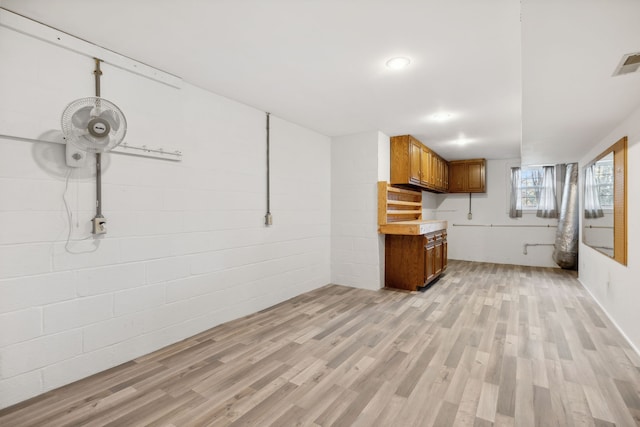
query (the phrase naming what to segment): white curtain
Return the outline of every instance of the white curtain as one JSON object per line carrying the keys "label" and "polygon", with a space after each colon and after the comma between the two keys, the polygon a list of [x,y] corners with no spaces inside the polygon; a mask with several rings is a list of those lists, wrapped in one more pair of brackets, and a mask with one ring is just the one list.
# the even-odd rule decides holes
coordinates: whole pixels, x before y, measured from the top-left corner
{"label": "white curtain", "polygon": [[584,214],[585,218],[596,218],[603,217],[604,214],[599,201],[597,185],[595,181],[594,170],[594,164],[589,167],[585,168]]}
{"label": "white curtain", "polygon": [[538,209],[536,215],[537,217],[548,218],[558,218],[557,201],[555,191],[555,181],[554,166],[543,166],[543,177],[538,202]]}
{"label": "white curtain", "polygon": [[509,218],[517,218],[522,217],[522,210],[520,188],[520,181],[521,183],[520,174],[520,167],[511,167],[511,186],[510,201]]}

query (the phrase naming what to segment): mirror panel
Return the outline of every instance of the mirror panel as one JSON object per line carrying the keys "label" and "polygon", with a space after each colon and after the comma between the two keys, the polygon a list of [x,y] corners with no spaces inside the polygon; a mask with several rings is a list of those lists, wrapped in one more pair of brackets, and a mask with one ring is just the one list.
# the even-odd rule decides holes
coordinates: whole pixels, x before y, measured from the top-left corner
{"label": "mirror panel", "polygon": [[605,156],[589,166],[584,168],[583,175],[584,188],[583,207],[583,243],[611,257],[615,255],[614,240],[614,171],[613,167],[614,159],[613,152],[609,152]]}
{"label": "mirror panel", "polygon": [[582,237],[583,243],[625,265],[627,252],[626,235],[626,158],[627,138],[624,137],[606,150],[583,168],[583,220]]}

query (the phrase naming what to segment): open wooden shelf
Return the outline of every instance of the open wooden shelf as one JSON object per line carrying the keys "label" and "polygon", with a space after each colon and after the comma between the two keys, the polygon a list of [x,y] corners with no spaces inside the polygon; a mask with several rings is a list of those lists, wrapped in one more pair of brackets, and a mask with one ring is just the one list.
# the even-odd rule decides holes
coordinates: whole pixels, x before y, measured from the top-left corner
{"label": "open wooden shelf", "polygon": [[403,206],[410,206],[421,207],[423,203],[419,202],[415,202],[396,200],[387,200],[387,204],[390,206],[394,205]]}
{"label": "open wooden shelf", "polygon": [[418,220],[422,220],[422,192],[394,187],[381,180],[378,184],[378,225],[384,225],[395,222]]}
{"label": "open wooden shelf", "polygon": [[412,215],[421,214],[422,210],[394,210],[388,209],[387,212],[387,216],[404,215]]}

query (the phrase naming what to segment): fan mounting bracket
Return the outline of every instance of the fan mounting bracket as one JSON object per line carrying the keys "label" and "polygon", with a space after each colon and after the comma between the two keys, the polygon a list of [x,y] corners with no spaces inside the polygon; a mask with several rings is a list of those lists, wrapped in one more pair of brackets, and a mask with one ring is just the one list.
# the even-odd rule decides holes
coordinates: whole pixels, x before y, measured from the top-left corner
{"label": "fan mounting bracket", "polygon": [[78,168],[86,166],[88,153],[75,147],[67,140],[65,150],[65,157],[66,163],[68,167],[73,167]]}

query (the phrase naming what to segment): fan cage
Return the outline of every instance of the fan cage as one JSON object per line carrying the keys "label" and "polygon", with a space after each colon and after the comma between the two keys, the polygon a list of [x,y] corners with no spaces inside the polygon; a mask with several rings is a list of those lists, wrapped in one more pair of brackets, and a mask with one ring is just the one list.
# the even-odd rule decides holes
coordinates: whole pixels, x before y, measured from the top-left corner
{"label": "fan cage", "polygon": [[[123,140],[126,134],[127,126],[126,118],[121,110],[112,102],[106,99],[98,97],[88,97],[75,100],[66,107],[62,115],[61,122],[61,127],[66,141],[82,151],[97,153],[109,151],[119,145]],[[112,111],[118,123],[117,129],[112,128],[106,137],[100,138],[96,138],[89,133],[87,128],[88,120],[84,127],[75,125],[73,121],[74,114],[86,107],[92,107],[90,117],[96,117],[108,111]]]}

